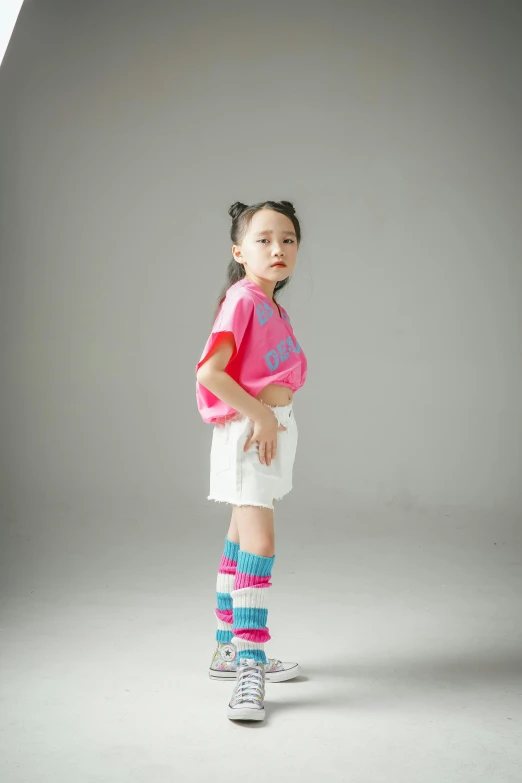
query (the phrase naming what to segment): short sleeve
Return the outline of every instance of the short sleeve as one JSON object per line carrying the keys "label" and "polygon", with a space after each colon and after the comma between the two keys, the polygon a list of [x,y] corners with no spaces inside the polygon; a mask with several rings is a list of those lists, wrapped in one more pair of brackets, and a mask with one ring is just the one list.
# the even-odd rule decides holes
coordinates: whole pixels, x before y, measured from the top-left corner
{"label": "short sleeve", "polygon": [[232,334],[235,344],[235,350],[230,360],[231,362],[238,353],[253,319],[255,304],[253,300],[244,296],[230,300],[226,298],[223,303],[214,324],[201,358],[196,367],[196,373],[199,368],[206,360],[209,354],[218,340],[220,335],[227,333]]}

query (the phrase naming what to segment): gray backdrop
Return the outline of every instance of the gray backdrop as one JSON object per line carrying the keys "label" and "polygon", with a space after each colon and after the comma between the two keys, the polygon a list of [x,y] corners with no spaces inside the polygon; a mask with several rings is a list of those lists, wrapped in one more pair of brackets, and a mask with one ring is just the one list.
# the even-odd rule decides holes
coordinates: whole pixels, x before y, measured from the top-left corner
{"label": "gray backdrop", "polygon": [[[406,768],[400,737],[379,740],[380,756],[356,741],[346,768],[375,783],[391,771],[395,780],[476,780],[483,763],[503,783],[516,774],[514,726],[520,648],[515,619],[520,593],[521,469],[522,99],[521,8],[515,0],[491,2],[166,2],[41,0],[24,4],[0,72],[0,444],[4,620],[11,754],[23,721],[31,721],[24,738],[40,737],[47,767],[6,768],[6,781],[66,779],[80,757],[86,780],[123,779],[171,780],[173,758],[189,763],[192,780],[229,773],[213,752],[190,755],[197,724],[208,741],[207,722],[231,737],[224,711],[229,689],[207,687],[206,672],[213,648],[213,589],[230,510],[207,501],[211,428],[198,416],[194,376],[230,255],[228,206],[236,200],[290,199],[302,222],[303,240],[294,277],[281,298],[310,364],[307,384],[294,397],[300,435],[293,493],[276,507],[278,593],[272,614],[273,654],[308,661],[308,676],[290,688],[301,709],[286,711],[289,696],[279,694],[281,730],[307,738],[306,745],[281,744],[298,774],[316,776],[307,756],[340,760],[329,776],[338,780],[346,760],[335,738],[367,729],[353,713],[353,691],[339,697],[344,674],[397,642],[415,659],[412,639],[451,657],[442,677],[466,678],[478,647],[486,650],[483,666],[510,701],[491,742],[491,704],[471,727],[440,721],[435,743],[429,721],[398,721],[395,711],[371,716],[369,733],[386,717],[382,732],[416,732],[417,755]],[[135,756],[144,713],[158,743],[157,707],[136,703],[135,736],[122,729],[124,763],[105,734],[89,734],[106,719],[107,696],[76,715],[78,682],[87,700],[105,672],[109,691],[122,667],[121,651],[138,683],[146,667],[152,694],[183,723],[181,747],[165,734],[172,757]],[[402,693],[411,719],[412,692],[422,701],[437,662],[432,660],[413,685],[405,666]],[[48,713],[57,681],[45,692],[42,666],[52,667],[63,690],[58,729]],[[158,659],[137,666],[135,645],[147,638],[149,655],[165,649],[165,668],[157,685]],[[192,683],[181,697],[165,689],[165,679],[180,673]],[[452,746],[438,772],[423,767],[433,741],[433,754]],[[296,599],[319,603],[312,633],[309,615],[294,612]],[[321,675],[320,655],[338,676],[332,695]],[[53,755],[53,730],[67,741],[71,756]],[[328,724],[333,709],[337,720],[323,738],[307,722]],[[493,637],[510,649],[488,658]],[[404,616],[408,596],[418,596],[413,616]],[[89,739],[76,746],[79,719]],[[85,668],[100,660],[90,682]],[[477,772],[466,759],[481,758]],[[327,663],[335,648],[338,668]],[[354,655],[347,665],[338,650]]]}

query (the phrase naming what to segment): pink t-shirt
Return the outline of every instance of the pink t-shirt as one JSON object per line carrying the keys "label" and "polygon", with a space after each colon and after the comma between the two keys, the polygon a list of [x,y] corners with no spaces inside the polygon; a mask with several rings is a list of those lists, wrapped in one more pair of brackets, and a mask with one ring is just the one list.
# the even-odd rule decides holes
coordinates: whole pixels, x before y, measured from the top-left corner
{"label": "pink t-shirt", "polygon": [[[280,305],[281,317],[276,306],[256,283],[245,277],[231,286],[218,314],[196,370],[203,364],[220,333],[228,332],[233,334],[236,348],[226,368],[226,372],[243,388],[254,397],[266,386],[273,383],[289,387],[294,392],[304,385],[307,372],[307,360],[295,336],[286,310]],[[196,380],[196,396],[198,408],[205,423],[223,421],[234,416],[237,412],[207,389]]]}

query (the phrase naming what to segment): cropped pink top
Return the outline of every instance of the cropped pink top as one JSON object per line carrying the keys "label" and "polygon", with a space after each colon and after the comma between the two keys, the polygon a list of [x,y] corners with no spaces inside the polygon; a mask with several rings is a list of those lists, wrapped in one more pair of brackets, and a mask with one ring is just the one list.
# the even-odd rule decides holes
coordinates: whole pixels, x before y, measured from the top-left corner
{"label": "cropped pink top", "polygon": [[[304,385],[307,372],[307,360],[295,336],[286,310],[280,304],[281,316],[275,302],[269,298],[257,284],[245,277],[230,287],[216,319],[200,360],[196,367],[196,373],[207,358],[220,333],[232,333],[235,343],[235,349],[225,371],[243,388],[254,397],[266,386],[271,383],[290,387],[294,392]],[[196,396],[198,408],[204,422],[213,423],[233,417],[237,412],[207,389],[196,380]]]}

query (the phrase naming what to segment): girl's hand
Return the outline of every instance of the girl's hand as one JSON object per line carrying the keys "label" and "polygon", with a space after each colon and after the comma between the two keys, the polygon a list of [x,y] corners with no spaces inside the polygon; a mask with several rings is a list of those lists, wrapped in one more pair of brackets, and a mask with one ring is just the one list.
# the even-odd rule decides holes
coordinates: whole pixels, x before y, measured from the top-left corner
{"label": "girl's hand", "polygon": [[288,429],[282,425],[278,425],[277,419],[271,410],[267,408],[266,414],[264,414],[262,419],[254,421],[254,427],[252,436],[247,441],[244,447],[245,453],[255,441],[259,442],[259,459],[261,463],[266,463],[268,467],[271,463],[271,460],[275,458],[277,449],[277,432]]}

